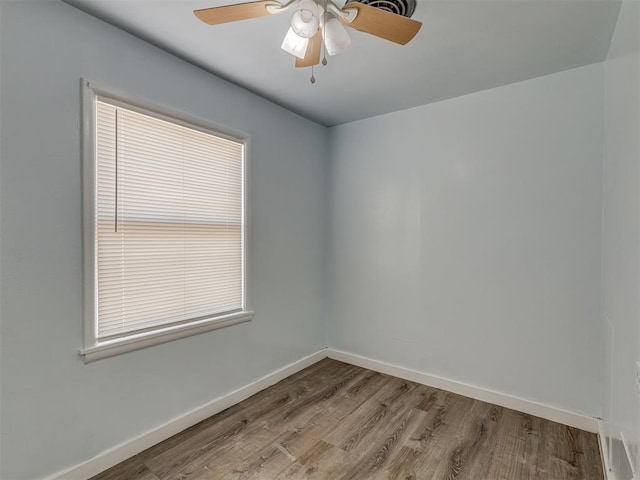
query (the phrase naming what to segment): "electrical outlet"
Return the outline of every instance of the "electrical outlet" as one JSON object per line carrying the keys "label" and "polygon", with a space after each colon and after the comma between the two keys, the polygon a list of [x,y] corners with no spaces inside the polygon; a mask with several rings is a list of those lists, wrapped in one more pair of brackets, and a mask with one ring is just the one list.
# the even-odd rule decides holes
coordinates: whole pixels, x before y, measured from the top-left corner
{"label": "electrical outlet", "polygon": [[636,362],[635,377],[635,389],[637,397],[640,399],[640,362]]}

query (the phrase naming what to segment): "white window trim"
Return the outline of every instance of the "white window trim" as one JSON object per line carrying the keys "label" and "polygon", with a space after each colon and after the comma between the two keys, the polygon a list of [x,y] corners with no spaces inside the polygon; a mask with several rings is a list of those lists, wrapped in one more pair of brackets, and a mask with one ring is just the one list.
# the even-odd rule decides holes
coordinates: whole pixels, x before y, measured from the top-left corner
{"label": "white window trim", "polygon": [[[249,321],[253,318],[249,285],[250,245],[249,189],[250,181],[250,138],[247,134],[233,130],[170,108],[138,99],[125,94],[102,88],[82,78],[81,82],[82,100],[83,210],[84,290],[84,348],[79,349],[85,363],[209,331]],[[165,120],[181,124],[236,141],[242,142],[245,146],[243,196],[244,234],[243,251],[243,289],[244,307],[242,311],[159,328],[149,332],[137,333],[107,341],[98,341],[96,319],[96,294],[97,290],[95,270],[96,254],[95,235],[95,157],[96,147],[95,116],[95,104],[97,98],[105,98],[112,103],[121,103],[127,108]]]}

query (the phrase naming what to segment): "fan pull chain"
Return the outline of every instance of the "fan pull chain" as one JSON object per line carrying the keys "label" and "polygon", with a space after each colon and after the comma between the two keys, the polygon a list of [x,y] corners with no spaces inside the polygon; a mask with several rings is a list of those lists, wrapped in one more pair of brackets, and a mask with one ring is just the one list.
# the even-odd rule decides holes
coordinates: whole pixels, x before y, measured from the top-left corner
{"label": "fan pull chain", "polygon": [[327,7],[327,1],[325,0],[324,3],[324,10],[322,18],[322,46],[323,54],[322,65],[325,66],[327,65],[326,52],[326,47],[324,39],[325,33],[326,35],[325,28],[326,23]]}
{"label": "fan pull chain", "polygon": [[316,79],[314,75],[314,69],[312,64],[311,68],[311,72],[310,83],[315,85]]}

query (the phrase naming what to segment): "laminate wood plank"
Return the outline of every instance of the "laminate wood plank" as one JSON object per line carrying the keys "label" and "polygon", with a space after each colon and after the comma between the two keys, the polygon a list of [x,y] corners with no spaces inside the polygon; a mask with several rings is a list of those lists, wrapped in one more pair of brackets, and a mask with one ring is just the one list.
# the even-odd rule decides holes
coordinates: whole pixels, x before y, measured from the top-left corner
{"label": "laminate wood plank", "polygon": [[177,447],[185,450],[189,448],[189,443],[197,444],[202,441],[201,435],[207,436],[209,429],[221,429],[222,421],[230,417],[241,415],[247,415],[247,413],[272,399],[278,398],[281,403],[284,394],[290,395],[291,388],[298,389],[310,388],[314,385],[332,377],[341,375],[344,369],[349,367],[345,364],[331,359],[326,358],[296,373],[255,395],[221,412],[192,426],[164,441],[146,450],[126,461],[94,477],[90,480],[119,480],[123,478],[130,478],[128,472],[142,467],[145,462]]}
{"label": "laminate wood plank", "polygon": [[578,429],[574,429],[578,436],[582,445],[584,456],[584,460],[583,464],[584,468],[584,474],[588,480],[605,480],[604,475],[604,471],[601,457],[600,448],[597,436],[593,434],[588,434]]}
{"label": "laminate wood plank", "polygon": [[411,434],[398,455],[392,461],[389,467],[387,478],[411,478],[430,479],[445,455],[446,449],[455,438],[462,427],[465,415],[471,408],[475,402],[471,399],[436,389],[430,389],[418,406],[428,414]]}
{"label": "laminate wood plank", "polygon": [[355,367],[345,372],[341,377],[330,386],[320,390],[316,393],[305,398],[301,401],[291,405],[282,418],[283,421],[288,421],[294,419],[299,415],[304,414],[309,408],[320,409],[327,405],[330,401],[349,386],[359,374],[362,376],[362,370]]}
{"label": "laminate wood plank", "polygon": [[100,478],[104,480],[121,480],[125,479],[130,480],[159,480],[145,465],[141,464],[137,461],[132,463],[130,460],[122,462],[127,465],[119,464],[119,469],[111,469],[106,472],[104,472]]}
{"label": "laminate wood plank", "polygon": [[289,416],[288,422],[280,421],[278,423],[281,429],[300,428],[308,424],[321,428],[317,431],[321,436],[332,430],[355,410],[388,383],[392,381],[392,377],[365,370],[353,378],[352,382],[347,385],[342,393],[324,398],[297,416]]}
{"label": "laminate wood plank", "polygon": [[246,445],[242,442],[235,442],[220,453],[218,461],[210,462],[200,467],[194,468],[192,473],[187,477],[191,480],[207,480],[230,479],[235,478],[242,472],[239,468],[243,461],[256,451],[254,446]]}
{"label": "laminate wood plank", "polygon": [[[400,479],[423,478],[427,477],[417,477],[417,473],[415,470],[415,464],[411,461],[421,453],[413,451],[410,455],[406,446],[411,436],[413,436],[414,432],[428,423],[430,419],[430,415],[426,412],[420,409],[412,409],[411,413],[413,416],[404,430],[400,434],[397,444],[389,451],[388,458],[384,464],[378,463],[379,467],[371,473],[378,472],[371,479],[378,480]],[[356,477],[363,479],[365,477]]]}
{"label": "laminate wood plank", "polygon": [[326,358],[286,378],[265,390],[256,394],[241,402],[206,420],[205,422],[213,420],[219,422],[225,418],[239,413],[243,413],[257,405],[264,404],[266,400],[277,396],[281,398],[285,393],[290,394],[292,390],[298,392],[312,387],[316,388],[341,376],[344,372],[354,367],[332,359]]}
{"label": "laminate wood plank", "polygon": [[282,424],[292,420],[308,411],[309,407],[315,406],[317,408],[337,395],[357,377],[367,375],[362,369],[337,362],[323,371],[322,377],[316,376],[310,380],[305,376],[292,387],[278,395],[269,397],[267,401],[258,404],[252,409],[243,409],[223,419],[213,432],[207,431],[192,437],[146,462],[147,466],[162,480],[167,480],[179,476],[186,478],[192,473],[220,456],[230,443],[244,438],[253,443],[254,448],[260,448],[261,436],[273,434],[277,436],[278,432],[271,432],[264,424]]}
{"label": "laminate wood plank", "polygon": [[538,450],[535,462],[535,476],[536,480],[549,480],[549,466],[551,441],[548,437],[552,434],[549,429],[551,422],[547,422],[541,421],[540,428],[541,436],[538,445]]}
{"label": "laminate wood plank", "polygon": [[497,425],[502,415],[502,408],[497,406],[481,402],[474,402],[471,409],[466,413],[462,428],[457,434],[446,451],[434,474],[433,478],[444,478],[460,480],[469,479],[487,478],[488,463],[495,449]]}
{"label": "laminate wood plank", "polygon": [[190,474],[189,480],[219,480],[226,477],[221,477],[211,470],[210,470],[206,465],[195,471],[191,476]]}
{"label": "laminate wood plank", "polygon": [[159,480],[144,463],[140,456],[136,455],[105,471],[91,478],[91,480],[121,480],[125,479],[130,480]]}
{"label": "laminate wood plank", "polygon": [[[247,469],[239,464],[247,458],[247,450],[257,451],[269,443],[278,435],[287,429],[298,429],[305,425],[319,411],[324,411],[323,419],[333,418],[338,415],[334,423],[360,404],[383,383],[389,381],[390,377],[337,362],[325,362],[324,375],[315,375],[311,382],[307,382],[308,375],[302,375],[292,393],[284,392],[280,395],[266,395],[261,407],[252,415],[250,411],[258,406],[250,404],[244,409],[234,409],[235,416],[225,412],[217,429],[218,431],[234,417],[237,421],[221,436],[205,431],[151,459],[149,464],[161,479],[170,478],[178,474],[185,478],[199,470],[210,456],[215,458],[215,464],[207,467],[213,472],[221,473],[221,466],[241,473]],[[268,457],[271,462],[280,458],[280,454],[272,449]],[[254,461],[250,465],[264,469],[265,461]],[[315,388],[312,396],[308,397],[311,384]],[[339,394],[342,389],[347,389],[343,399]],[[318,386],[323,384],[327,387],[316,391]],[[292,424],[295,419],[301,427]],[[253,418],[259,419],[249,425]],[[341,398],[341,402],[336,402],[336,398]]]}
{"label": "laminate wood plank", "polygon": [[262,422],[257,425],[263,430],[267,430],[278,435],[291,431],[303,431],[309,424],[315,427],[319,436],[325,429],[334,428],[344,417],[348,415],[383,385],[391,380],[391,378],[372,372],[357,369],[354,376],[345,375],[345,381],[336,383],[320,392],[313,398],[302,398],[299,406],[293,402],[286,411],[282,410],[280,414],[265,416]]}
{"label": "laminate wood plank", "polygon": [[[215,458],[208,467],[212,472],[217,472],[221,478],[232,480],[268,479],[275,478],[278,473],[287,468],[314,445],[325,430],[336,425],[341,420],[333,415],[324,415],[323,422],[319,425],[312,420],[300,427],[294,425],[295,421],[285,422],[284,431],[276,438],[263,445],[262,448],[256,449],[240,460],[231,465],[231,469],[219,469],[218,467],[225,459]],[[243,444],[245,439],[241,437],[237,441]]]}
{"label": "laminate wood plank", "polygon": [[157,476],[156,476],[146,467],[145,467],[141,469],[136,477],[130,477],[130,480],[159,480]]}
{"label": "laminate wood plank", "polygon": [[230,480],[255,480],[273,478],[281,471],[289,466],[295,459],[291,453],[287,449],[286,443],[289,437],[297,432],[288,432],[288,434],[278,439],[273,443],[260,450],[245,460],[224,477]]}
{"label": "laminate wood plank", "polygon": [[388,423],[387,419],[400,409],[405,410],[410,408],[420,400],[426,387],[421,388],[412,383],[398,379],[393,379],[372,397],[355,410],[348,420],[323,440],[348,452],[357,448],[362,441],[371,433],[375,435],[377,428]]}
{"label": "laminate wood plank", "polygon": [[[364,401],[364,397],[358,401],[353,398],[353,392],[366,396],[369,389],[377,388],[377,383],[370,380],[374,377],[385,381],[389,380],[379,375],[373,375],[369,372],[356,369],[354,375],[345,374],[341,380],[311,396],[289,406],[287,410],[276,416],[267,417],[261,427],[262,431],[266,430],[276,433],[284,432],[285,441],[277,439],[262,449],[258,454],[244,460],[243,464],[233,468],[244,473],[243,478],[270,478],[278,471],[295,459],[291,451],[298,455],[311,445],[305,446],[304,440],[310,438],[315,442],[312,436],[315,431],[320,432],[327,428],[331,428],[360,403]],[[243,436],[239,437],[236,441],[245,442],[244,438],[252,432],[248,432]],[[351,396],[340,392],[345,389],[352,392]],[[215,462],[218,463],[217,455]],[[322,414],[320,419],[318,413]]]}
{"label": "laminate wood plank", "polygon": [[332,360],[323,360],[275,385],[96,476],[92,480],[431,480],[604,480],[596,435],[529,415]]}
{"label": "laminate wood plank", "polygon": [[507,409],[505,409],[499,426],[497,446],[490,464],[487,476],[496,480],[509,480],[513,479],[532,480],[537,480],[535,460],[538,454],[541,431],[540,427],[542,419],[526,414]]}
{"label": "laminate wood plank", "polygon": [[394,379],[388,386],[358,408],[341,427],[324,440],[329,443],[333,443],[350,454],[351,466],[337,478],[346,479],[373,478],[386,468],[395,454],[419,426],[425,423],[428,416],[427,412],[412,407],[423,403],[425,395],[430,394],[431,388],[398,379]]}
{"label": "laminate wood plank", "polygon": [[422,479],[430,479],[433,472],[428,473],[422,476],[417,476],[416,464],[421,455],[421,453],[403,444],[391,461],[388,468],[383,472],[382,477],[384,479],[402,479],[415,480],[419,478]]}
{"label": "laminate wood plank", "polygon": [[[596,479],[601,480],[603,477],[602,468],[598,472],[588,466],[592,464],[591,460],[587,460],[584,446],[589,443],[582,440],[585,434],[579,430],[572,427],[559,424],[550,421],[548,427],[550,433],[547,437],[547,464],[548,480],[559,478],[573,480],[579,479],[584,480]],[[589,455],[595,455],[595,452],[589,452]]]}
{"label": "laminate wood plank", "polygon": [[280,480],[332,480],[337,479],[349,464],[349,455],[341,449],[320,440],[302,456],[288,468],[281,472],[275,479]]}
{"label": "laminate wood plank", "polygon": [[[342,394],[328,396],[304,412],[297,415],[289,416],[285,421],[282,417],[274,419],[261,427],[272,432],[280,432],[280,436],[264,446],[252,455],[248,455],[240,462],[236,457],[232,472],[241,472],[241,475],[228,476],[231,478],[272,478],[303,454],[327,432],[335,429],[342,419],[363,403],[392,378],[375,372],[361,371],[352,381]],[[222,476],[223,472],[218,467],[219,463],[225,464],[225,455],[216,458],[208,468]],[[236,441],[244,445],[246,441],[243,434]]]}
{"label": "laminate wood plank", "polygon": [[250,404],[254,408],[235,409],[233,414],[228,414],[212,428],[195,434],[147,461],[146,465],[162,480],[171,479],[179,475],[185,478],[194,471],[202,467],[219,455],[234,439],[247,430],[269,435],[268,430],[262,428],[264,422],[285,421],[304,409],[308,405],[320,400],[324,397],[329,398],[357,375],[362,373],[361,369],[336,362],[322,370],[323,374],[310,379],[305,376],[288,388],[281,391],[276,395],[265,395],[265,401]]}
{"label": "laminate wood plank", "polygon": [[[426,414],[423,410],[413,409],[399,411],[395,417],[391,419],[387,428],[371,442],[355,462],[352,462],[351,468],[345,473],[337,478],[341,480],[369,480],[379,478],[385,474],[386,469],[390,464],[393,457],[401,447],[407,437],[423,419]],[[352,453],[360,453],[356,450]]]}
{"label": "laminate wood plank", "polygon": [[[446,391],[438,390],[431,394],[427,402],[429,417],[429,421],[416,431],[410,440],[409,446],[418,451],[425,454],[429,454],[431,450],[439,444],[442,445],[447,444],[453,440],[465,422],[466,416],[472,409],[476,401],[466,397],[462,397]],[[425,409],[425,404],[417,406]]]}
{"label": "laminate wood plank", "polygon": [[376,392],[394,378],[361,369],[358,373],[341,386],[337,384],[332,388],[323,393],[319,393],[316,398],[310,398],[305,401],[307,405],[288,412],[278,423],[285,428],[300,428],[311,421],[318,426],[331,427],[350,414]]}

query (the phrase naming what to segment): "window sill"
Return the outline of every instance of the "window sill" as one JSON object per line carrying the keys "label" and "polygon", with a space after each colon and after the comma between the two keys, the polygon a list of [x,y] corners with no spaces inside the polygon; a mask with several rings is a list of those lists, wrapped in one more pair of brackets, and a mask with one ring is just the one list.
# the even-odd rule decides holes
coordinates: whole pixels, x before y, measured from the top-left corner
{"label": "window sill", "polygon": [[105,358],[144,348],[182,338],[209,331],[249,321],[253,318],[253,311],[244,311],[223,316],[175,326],[164,329],[102,342],[80,350],[84,363],[88,363]]}

